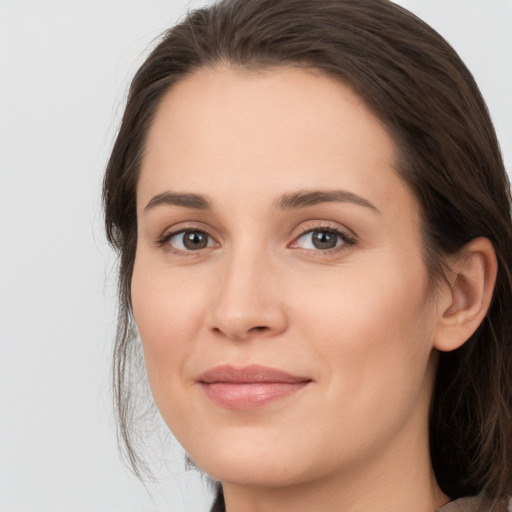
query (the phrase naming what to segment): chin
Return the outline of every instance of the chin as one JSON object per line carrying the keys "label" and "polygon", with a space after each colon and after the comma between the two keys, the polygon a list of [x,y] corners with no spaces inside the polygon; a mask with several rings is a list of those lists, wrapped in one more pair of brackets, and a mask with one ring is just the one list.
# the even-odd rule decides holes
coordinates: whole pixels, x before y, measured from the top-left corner
{"label": "chin", "polygon": [[237,462],[224,461],[217,464],[212,464],[210,470],[202,468],[207,474],[216,480],[225,483],[247,487],[274,488],[285,487],[300,483],[307,479],[299,474],[288,472],[278,461],[265,463],[255,462],[249,463],[245,461],[243,463]]}
{"label": "chin", "polygon": [[246,446],[243,450],[236,442],[227,447],[225,446],[220,447],[211,445],[208,450],[196,450],[199,455],[195,458],[190,454],[194,461],[200,469],[216,480],[225,483],[253,487],[280,487],[292,485],[307,479],[307,471],[304,464],[305,460],[299,461],[299,453],[294,461],[284,455],[283,450],[267,449],[261,449],[261,446]]}

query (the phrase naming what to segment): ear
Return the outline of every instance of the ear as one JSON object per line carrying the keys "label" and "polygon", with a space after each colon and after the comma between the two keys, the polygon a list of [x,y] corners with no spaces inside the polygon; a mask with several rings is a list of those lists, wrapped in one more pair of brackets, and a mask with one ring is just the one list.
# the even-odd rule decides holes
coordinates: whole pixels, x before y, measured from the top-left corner
{"label": "ear", "polygon": [[439,314],[438,324],[434,341],[434,347],[441,351],[452,351],[463,345],[476,330],[483,320],[489,308],[496,280],[497,270],[497,259],[492,243],[486,238],[476,238],[463,248],[451,267],[451,272],[448,277],[449,285],[444,286],[438,298]]}

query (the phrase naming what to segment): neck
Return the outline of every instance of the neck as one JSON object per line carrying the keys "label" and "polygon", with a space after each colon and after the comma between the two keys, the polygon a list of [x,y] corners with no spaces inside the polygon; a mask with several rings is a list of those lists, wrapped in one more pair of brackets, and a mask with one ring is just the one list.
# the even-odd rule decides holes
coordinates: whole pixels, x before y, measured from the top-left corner
{"label": "neck", "polygon": [[385,458],[369,467],[362,467],[355,471],[351,469],[350,474],[338,474],[316,480],[283,487],[255,487],[224,483],[223,488],[227,512],[310,512],[315,509],[324,512],[398,512],[403,511],[432,512],[450,500],[440,489],[433,474],[427,449],[422,459],[418,459],[417,452],[413,458],[406,453],[400,453],[399,462]]}

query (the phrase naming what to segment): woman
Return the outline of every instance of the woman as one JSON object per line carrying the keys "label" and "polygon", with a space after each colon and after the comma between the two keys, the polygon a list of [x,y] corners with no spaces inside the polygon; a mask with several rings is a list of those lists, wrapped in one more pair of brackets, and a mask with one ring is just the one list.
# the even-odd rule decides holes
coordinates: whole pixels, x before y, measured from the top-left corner
{"label": "woman", "polygon": [[104,189],[107,235],[120,254],[120,319],[115,356],[115,385],[121,432],[136,471],[140,460],[130,441],[130,366],[140,333],[150,388],[162,417],[195,463],[220,484],[213,510],[291,510],[398,511],[506,510],[512,483],[511,374],[512,367],[510,323],[512,238],[508,184],[493,127],[475,82],[456,54],[438,34],[405,10],[385,0],[226,0],[196,12],[168,31],[134,77],[120,130],[106,171]]}

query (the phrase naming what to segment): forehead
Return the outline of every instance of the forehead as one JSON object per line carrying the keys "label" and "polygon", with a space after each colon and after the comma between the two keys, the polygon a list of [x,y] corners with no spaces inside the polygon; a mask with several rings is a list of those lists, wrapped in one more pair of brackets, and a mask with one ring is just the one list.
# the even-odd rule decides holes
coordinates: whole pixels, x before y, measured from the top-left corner
{"label": "forehead", "polygon": [[236,198],[273,198],[292,189],[319,189],[342,188],[361,195],[372,196],[378,203],[388,195],[408,194],[408,190],[395,171],[395,143],[385,127],[350,88],[316,70],[288,68],[254,71],[218,67],[198,71],[178,83],[163,97],[148,135],[137,194],[139,211],[153,196],[166,190],[195,192],[218,197],[219,201],[232,201]]}

